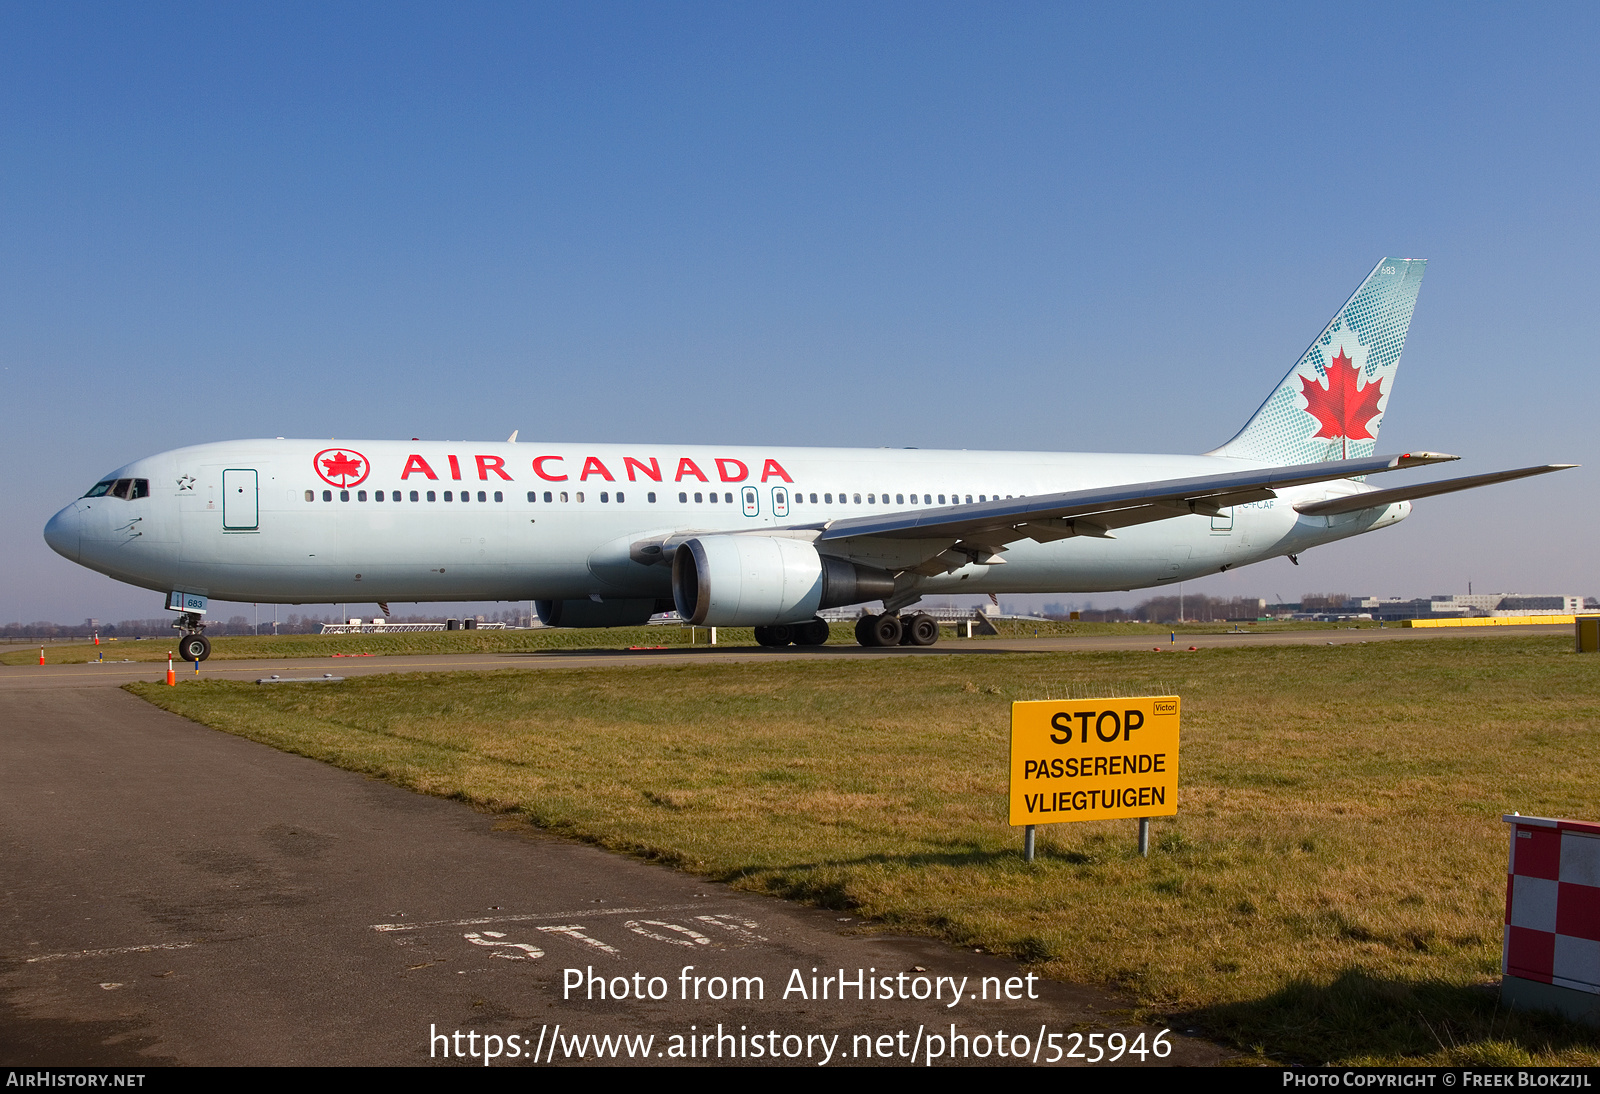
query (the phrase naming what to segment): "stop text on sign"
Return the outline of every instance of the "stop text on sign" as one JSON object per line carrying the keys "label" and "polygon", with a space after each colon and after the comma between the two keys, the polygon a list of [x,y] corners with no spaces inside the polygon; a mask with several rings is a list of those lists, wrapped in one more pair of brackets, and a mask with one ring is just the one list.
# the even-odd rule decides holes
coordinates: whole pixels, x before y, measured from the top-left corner
{"label": "stop text on sign", "polygon": [[1009,821],[1013,826],[1177,814],[1180,701],[1175,695],[1013,703]]}

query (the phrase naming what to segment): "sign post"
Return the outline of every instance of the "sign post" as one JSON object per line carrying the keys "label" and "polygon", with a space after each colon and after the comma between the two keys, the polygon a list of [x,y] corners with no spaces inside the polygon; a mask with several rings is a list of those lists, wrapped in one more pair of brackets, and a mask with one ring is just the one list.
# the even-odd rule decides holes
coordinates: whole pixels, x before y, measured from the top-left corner
{"label": "sign post", "polygon": [[1024,828],[1024,858],[1033,861],[1035,828],[1038,824],[1125,818],[1139,819],[1139,853],[1148,856],[1149,817],[1177,815],[1180,698],[1173,696],[1021,702],[1013,703],[1012,718],[1009,823]]}

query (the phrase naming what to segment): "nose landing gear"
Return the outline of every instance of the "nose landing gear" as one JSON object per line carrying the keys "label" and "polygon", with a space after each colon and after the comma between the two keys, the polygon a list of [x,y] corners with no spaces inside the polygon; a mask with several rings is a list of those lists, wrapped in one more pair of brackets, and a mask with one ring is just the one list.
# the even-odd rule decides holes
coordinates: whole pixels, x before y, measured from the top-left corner
{"label": "nose landing gear", "polygon": [[211,644],[203,633],[204,621],[197,613],[184,613],[172,625],[181,632],[178,644],[179,659],[186,662],[201,661],[208,659],[211,651]]}

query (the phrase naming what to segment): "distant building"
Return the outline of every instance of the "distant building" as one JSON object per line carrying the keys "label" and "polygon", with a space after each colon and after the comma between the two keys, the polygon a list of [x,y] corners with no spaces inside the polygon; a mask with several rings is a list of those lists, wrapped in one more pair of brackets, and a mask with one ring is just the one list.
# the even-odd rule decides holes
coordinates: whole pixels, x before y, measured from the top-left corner
{"label": "distant building", "polygon": [[1345,603],[1345,612],[1350,613],[1360,612],[1381,621],[1456,617],[1503,617],[1576,614],[1584,610],[1584,597],[1571,595],[1533,595],[1509,593],[1487,594],[1435,595],[1428,598],[1403,599],[1352,598]]}

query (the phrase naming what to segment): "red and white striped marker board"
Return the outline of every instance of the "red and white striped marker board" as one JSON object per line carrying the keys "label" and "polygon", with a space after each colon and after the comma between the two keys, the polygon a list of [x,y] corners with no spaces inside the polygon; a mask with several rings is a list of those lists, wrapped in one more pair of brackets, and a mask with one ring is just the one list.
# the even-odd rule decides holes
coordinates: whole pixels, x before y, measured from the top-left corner
{"label": "red and white striped marker board", "polygon": [[1600,995],[1600,824],[1561,819],[1508,815],[1501,818],[1512,827],[1507,890],[1502,970],[1504,975]]}

